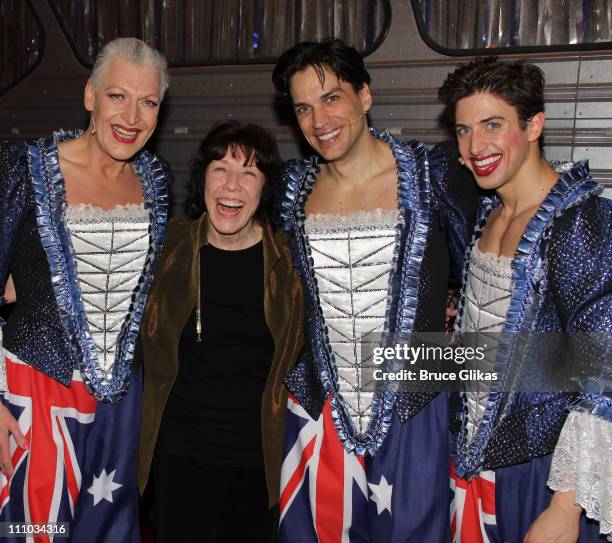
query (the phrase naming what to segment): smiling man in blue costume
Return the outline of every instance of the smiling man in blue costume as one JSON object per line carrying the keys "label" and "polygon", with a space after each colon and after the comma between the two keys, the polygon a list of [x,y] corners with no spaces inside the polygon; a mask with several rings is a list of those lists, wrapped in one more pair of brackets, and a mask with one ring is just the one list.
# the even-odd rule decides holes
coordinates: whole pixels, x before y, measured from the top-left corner
{"label": "smiling man in blue costume", "polygon": [[272,75],[277,91],[290,99],[302,133],[316,154],[307,160],[290,162],[285,173],[287,185],[281,213],[308,302],[307,351],[286,382],[290,392],[280,503],[280,538],[288,542],[356,542],[447,541],[450,534],[448,477],[449,461],[447,400],[445,394],[400,392],[370,385],[359,342],[381,332],[443,331],[450,248],[452,264],[460,264],[470,227],[461,207],[452,201],[446,189],[432,182],[434,169],[439,175],[446,168],[443,158],[433,159],[419,142],[402,143],[389,134],[368,128],[367,113],[371,106],[370,77],[358,52],[335,39],[318,43],[304,42],[283,53]]}
{"label": "smiling man in blue costume", "polygon": [[[168,84],[166,61],[159,53],[135,38],[121,38],[108,43],[97,58],[85,91],[85,107],[90,113],[90,125],[85,132],[57,132],[46,138],[23,144],[0,143],[0,293],[11,273],[18,300],[6,323],[2,323],[0,433],[0,521],[14,523],[9,541],[24,541],[24,534],[38,534],[37,541],[49,541],[54,534],[64,541],[139,542],[136,466],[142,390],[141,372],[133,369],[134,349],[146,296],[165,233],[168,173],[161,159],[142,149],[156,128],[159,108]],[[36,523],[29,528],[19,522]]]}
{"label": "smiling man in blue costume", "polygon": [[[612,290],[611,201],[597,196],[603,189],[590,177],[587,162],[549,164],[541,153],[541,137],[544,126],[544,76],[538,67],[520,62],[501,62],[490,56],[464,65],[448,76],[439,93],[454,120],[461,158],[481,188],[496,192],[482,200],[465,270],[458,322],[460,332],[480,335],[491,348],[492,340],[499,342],[486,361],[499,374],[499,384],[462,392],[453,481],[456,491],[452,512],[456,529],[453,541],[464,543],[493,542],[558,543],[603,542],[612,529],[612,418],[611,375]],[[582,389],[564,386],[561,393],[552,380],[566,358],[565,374],[581,378]],[[563,333],[571,349],[557,350],[555,340]]]}

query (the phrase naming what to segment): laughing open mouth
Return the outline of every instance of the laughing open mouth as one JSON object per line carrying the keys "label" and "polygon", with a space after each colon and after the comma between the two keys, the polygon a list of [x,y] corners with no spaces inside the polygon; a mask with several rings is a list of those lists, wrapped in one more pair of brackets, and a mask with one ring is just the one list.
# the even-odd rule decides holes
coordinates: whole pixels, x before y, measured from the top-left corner
{"label": "laughing open mouth", "polygon": [[234,214],[239,212],[244,206],[245,202],[239,200],[226,198],[219,198],[217,201],[220,211],[227,214]]}

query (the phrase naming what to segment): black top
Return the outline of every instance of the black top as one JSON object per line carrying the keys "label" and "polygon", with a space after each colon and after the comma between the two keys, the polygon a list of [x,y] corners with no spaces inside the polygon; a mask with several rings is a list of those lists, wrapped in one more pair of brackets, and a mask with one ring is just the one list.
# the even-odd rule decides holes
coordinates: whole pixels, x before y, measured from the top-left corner
{"label": "black top", "polygon": [[[200,250],[202,325],[201,343],[196,341],[196,326],[195,307],[181,335],[179,346],[179,371],[163,415],[157,447],[158,451],[186,457],[197,458],[213,466],[263,466],[261,435],[261,400],[274,352],[274,343],[265,320],[263,301],[264,297],[263,242],[249,248],[237,251],[224,251],[207,244]],[[180,295],[180,285],[176,285],[177,295]]]}

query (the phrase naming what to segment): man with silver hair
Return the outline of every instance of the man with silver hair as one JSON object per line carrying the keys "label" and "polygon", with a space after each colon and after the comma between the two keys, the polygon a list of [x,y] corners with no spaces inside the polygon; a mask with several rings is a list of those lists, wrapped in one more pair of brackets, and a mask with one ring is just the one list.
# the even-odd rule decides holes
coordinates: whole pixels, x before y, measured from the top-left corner
{"label": "man with silver hair", "polygon": [[102,82],[105,68],[110,60],[114,57],[118,57],[139,66],[144,65],[149,66],[155,69],[159,72],[160,91],[160,99],[163,100],[170,81],[167,69],[167,62],[163,55],[140,40],[129,37],[124,38],[118,38],[108,43],[96,57],[89,80],[95,88],[100,89]]}
{"label": "man with silver hair", "polygon": [[3,328],[0,388],[3,400],[0,406],[0,522],[11,522],[10,540],[22,540],[25,534],[36,534],[46,540],[56,536],[71,541],[139,542],[136,461],[141,405],[141,372],[132,368],[140,319],[165,232],[168,196],[166,163],[143,149],[156,127],[159,109],[169,82],[164,57],[135,38],[121,38],[109,43],[99,55],[84,94],[84,105],[91,115],[87,131],[60,131],[36,141],[11,144],[0,141],[0,293],[11,275],[17,302]]}

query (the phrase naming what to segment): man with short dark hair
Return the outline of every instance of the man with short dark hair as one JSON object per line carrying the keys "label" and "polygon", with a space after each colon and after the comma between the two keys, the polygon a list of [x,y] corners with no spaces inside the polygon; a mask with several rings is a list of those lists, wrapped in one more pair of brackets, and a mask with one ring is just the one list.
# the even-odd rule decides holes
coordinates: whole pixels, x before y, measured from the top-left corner
{"label": "man with short dark hair", "polygon": [[448,510],[448,410],[446,394],[406,392],[388,382],[375,384],[361,350],[364,343],[378,342],[374,335],[444,330],[449,261],[447,241],[455,270],[459,269],[471,224],[440,183],[445,166],[443,157],[431,156],[423,144],[415,142],[402,143],[387,133],[368,128],[367,114],[372,104],[369,75],[358,52],[337,40],[301,43],[282,54],[272,75],[276,88],[291,101],[301,131],[317,155],[303,161],[293,161],[286,170],[287,189],[282,204],[282,220],[289,235],[295,264],[301,275],[308,304],[308,324],[305,356],[286,381],[290,392],[280,504],[280,540],[295,542],[387,542],[420,541],[435,543],[447,541],[450,533]]}
{"label": "man with short dark hair", "polygon": [[[593,518],[603,533],[612,533],[612,397],[603,395],[611,391],[610,334],[612,327],[612,249],[610,242],[611,201],[597,196],[603,189],[591,178],[586,162],[549,164],[542,155],[540,142],[544,125],[544,77],[539,67],[521,62],[501,62],[489,56],[462,66],[449,75],[438,93],[454,119],[461,161],[473,174],[480,188],[496,192],[482,201],[464,277],[457,328],[463,333],[481,334],[490,348],[498,341],[485,364],[495,367],[502,390],[492,387],[463,391],[461,426],[457,434],[453,483],[456,492],[453,507],[454,542],[509,541],[572,543],[604,541]],[[573,355],[565,371],[577,372],[578,364],[594,378],[579,397],[556,391],[552,384],[569,349],[553,349],[560,334],[565,334]]]}

